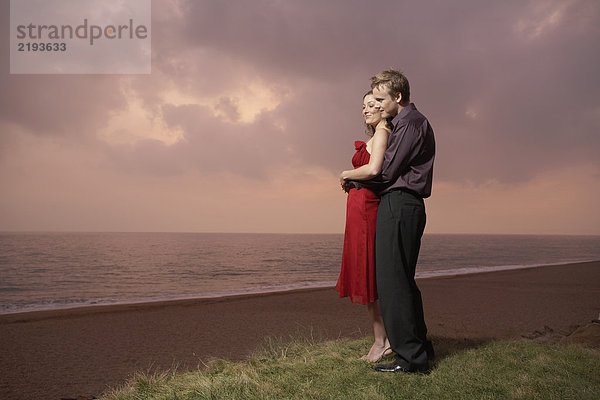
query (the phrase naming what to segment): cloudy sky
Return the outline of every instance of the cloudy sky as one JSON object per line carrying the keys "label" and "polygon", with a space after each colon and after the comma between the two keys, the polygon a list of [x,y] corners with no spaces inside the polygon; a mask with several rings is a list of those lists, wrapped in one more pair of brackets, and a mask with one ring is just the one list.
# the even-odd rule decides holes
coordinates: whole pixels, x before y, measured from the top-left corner
{"label": "cloudy sky", "polygon": [[433,195],[426,201],[429,233],[487,233],[600,234],[600,49],[600,2],[595,0],[475,1],[250,0],[246,1],[157,0],[152,2],[152,73],[148,75],[10,75],[9,70],[9,0],[0,0],[0,193],[0,231],[141,231],[342,233],[344,228],[345,195],[338,187],[338,172],[350,167],[354,139],[364,139],[360,105],[372,75],[390,67],[402,69],[411,82],[412,100],[433,124],[437,145]]}

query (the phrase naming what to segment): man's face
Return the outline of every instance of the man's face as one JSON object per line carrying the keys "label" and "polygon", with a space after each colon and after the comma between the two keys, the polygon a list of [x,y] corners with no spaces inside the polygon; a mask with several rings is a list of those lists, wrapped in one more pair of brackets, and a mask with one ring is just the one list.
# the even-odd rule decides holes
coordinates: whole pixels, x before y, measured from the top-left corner
{"label": "man's face", "polygon": [[373,95],[381,112],[383,118],[395,117],[398,113],[400,108],[401,94],[399,94],[394,98],[390,95],[386,87],[381,86],[379,87],[373,88]]}

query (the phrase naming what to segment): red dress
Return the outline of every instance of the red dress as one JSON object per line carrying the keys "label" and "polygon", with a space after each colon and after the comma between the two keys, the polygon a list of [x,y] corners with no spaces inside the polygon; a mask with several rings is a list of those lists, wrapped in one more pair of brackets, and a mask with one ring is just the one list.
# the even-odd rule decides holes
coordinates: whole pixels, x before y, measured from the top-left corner
{"label": "red dress", "polygon": [[[336,287],[340,297],[350,297],[351,302],[364,304],[378,300],[375,277],[375,235],[377,211],[380,200],[372,191],[363,188],[359,190],[353,188],[348,192],[346,222],[341,270]],[[352,159],[352,164],[356,168],[369,163],[370,155],[366,148],[366,143],[361,141],[355,141],[356,152]]]}

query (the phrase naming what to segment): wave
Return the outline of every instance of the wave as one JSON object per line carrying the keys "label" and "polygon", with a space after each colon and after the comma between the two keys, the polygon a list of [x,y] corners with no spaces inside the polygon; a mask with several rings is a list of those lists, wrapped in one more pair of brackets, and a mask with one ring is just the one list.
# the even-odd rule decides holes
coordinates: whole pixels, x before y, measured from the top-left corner
{"label": "wave", "polygon": [[490,266],[484,266],[460,268],[442,270],[418,271],[415,275],[417,279],[423,279],[439,277],[473,274],[491,272],[534,268],[556,266],[600,261],[600,260],[580,260],[576,261],[567,261],[551,263],[533,264],[519,265],[521,264],[512,265]]}
{"label": "wave", "polygon": [[[219,298],[235,296],[284,292],[307,289],[329,288],[334,287],[336,282],[332,281],[324,281],[320,282],[308,282],[297,284],[266,286],[239,289],[208,292],[196,294],[190,294],[144,297],[121,299],[77,299],[61,300],[0,305],[0,315],[44,311],[113,305],[128,305],[170,301]],[[501,271],[565,265],[592,262],[600,260],[580,260],[574,261],[538,264],[516,265],[486,266],[427,271],[419,271],[415,274],[417,279],[424,279]]]}

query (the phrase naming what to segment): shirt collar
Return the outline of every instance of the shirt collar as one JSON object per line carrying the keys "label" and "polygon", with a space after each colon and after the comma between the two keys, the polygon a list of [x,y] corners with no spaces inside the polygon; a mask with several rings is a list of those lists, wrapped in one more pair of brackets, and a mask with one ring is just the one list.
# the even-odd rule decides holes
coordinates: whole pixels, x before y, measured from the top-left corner
{"label": "shirt collar", "polygon": [[400,122],[409,112],[417,110],[416,109],[416,105],[415,107],[414,103],[408,103],[410,104],[405,107],[392,119],[391,123],[393,127],[396,127]]}

